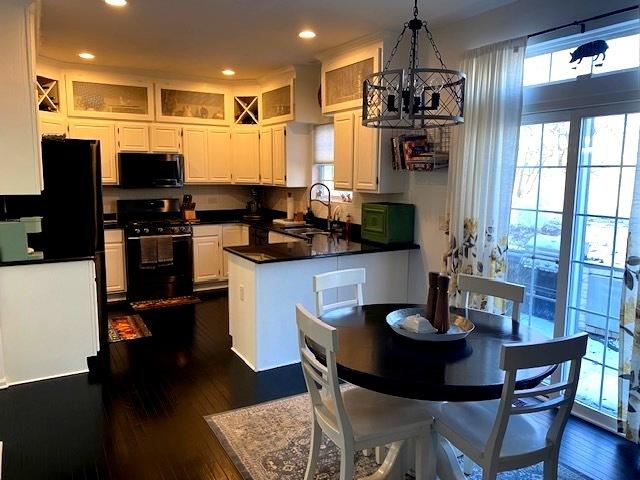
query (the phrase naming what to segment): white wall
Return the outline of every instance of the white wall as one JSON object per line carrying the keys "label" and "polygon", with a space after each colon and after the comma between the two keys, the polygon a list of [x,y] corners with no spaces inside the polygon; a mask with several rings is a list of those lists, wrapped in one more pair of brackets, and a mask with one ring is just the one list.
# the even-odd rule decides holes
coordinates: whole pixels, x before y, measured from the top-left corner
{"label": "white wall", "polygon": [[[454,24],[446,25],[434,31],[434,37],[447,65],[451,67],[458,67],[463,53],[467,50],[504,40],[514,38],[636,4],[634,0],[562,0],[522,0]],[[416,240],[421,246],[423,272],[442,269],[442,259],[446,245],[446,240],[439,228],[439,219],[445,212],[447,189],[447,171],[428,173],[412,172],[409,189],[406,200],[416,205],[417,212],[416,231]],[[417,281],[424,278],[424,273],[416,271],[418,266],[414,264],[413,278]],[[553,35],[558,36],[575,33],[576,29],[567,29]],[[424,296],[423,285],[417,286],[415,294]],[[620,21],[627,20],[629,16],[621,16]],[[431,64],[435,65],[433,56],[430,56]],[[421,298],[409,299],[416,302]]]}
{"label": "white wall", "polygon": [[196,205],[196,210],[243,209],[249,199],[250,188],[246,186],[228,185],[212,186],[198,186],[188,185],[181,188],[123,189],[111,186],[103,186],[104,213],[111,213],[116,211],[116,202],[120,199],[182,198],[183,194],[191,194]]}

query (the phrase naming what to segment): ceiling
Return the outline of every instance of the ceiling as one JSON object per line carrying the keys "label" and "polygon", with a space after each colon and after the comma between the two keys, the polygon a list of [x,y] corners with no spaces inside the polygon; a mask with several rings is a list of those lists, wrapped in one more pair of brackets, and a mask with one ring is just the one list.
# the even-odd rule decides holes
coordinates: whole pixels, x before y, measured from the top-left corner
{"label": "ceiling", "polygon": [[[411,15],[411,1],[391,0],[131,0],[124,8],[114,8],[99,0],[42,0],[41,34],[39,48],[41,56],[64,62],[85,63],[76,54],[87,50],[97,56],[90,63],[97,65],[210,78],[221,78],[221,69],[231,67],[237,72],[235,79],[252,79],[289,64],[302,64],[313,60],[316,53],[360,37],[385,30],[396,32]],[[436,27],[499,7],[515,0],[420,0],[421,17]],[[303,41],[296,34],[305,27],[318,33],[316,39]]]}

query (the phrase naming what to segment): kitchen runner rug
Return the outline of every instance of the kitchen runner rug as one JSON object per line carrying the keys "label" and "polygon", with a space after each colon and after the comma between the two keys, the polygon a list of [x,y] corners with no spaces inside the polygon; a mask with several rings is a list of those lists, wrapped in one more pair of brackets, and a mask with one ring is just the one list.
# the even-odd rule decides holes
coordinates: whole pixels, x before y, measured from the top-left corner
{"label": "kitchen runner rug", "polygon": [[154,309],[173,307],[196,304],[202,302],[198,297],[191,295],[184,296],[174,297],[163,299],[158,299],[130,302],[130,306],[136,311],[142,311]]}
{"label": "kitchen runner rug", "polygon": [[[299,480],[304,478],[308,453],[310,436],[310,407],[307,394],[295,396],[204,417],[208,424],[245,480]],[[323,436],[316,480],[339,480],[339,449],[329,440]],[[542,480],[542,464],[527,468],[499,474],[498,480]],[[374,456],[367,457],[358,452],[356,456],[356,477],[359,478],[373,473],[378,467],[374,460]],[[588,478],[561,464],[559,471],[559,480],[588,480]],[[469,480],[481,480],[481,470],[476,466]]]}
{"label": "kitchen runner rug", "polygon": [[137,315],[127,315],[115,316],[108,319],[108,337],[110,343],[136,339],[151,336],[151,333],[140,316],[136,314]]}

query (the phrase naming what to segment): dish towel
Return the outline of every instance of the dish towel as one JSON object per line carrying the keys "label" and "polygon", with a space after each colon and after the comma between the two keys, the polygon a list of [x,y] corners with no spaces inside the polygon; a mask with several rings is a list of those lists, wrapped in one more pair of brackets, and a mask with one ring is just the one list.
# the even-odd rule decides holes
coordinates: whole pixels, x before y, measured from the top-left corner
{"label": "dish towel", "polygon": [[158,265],[164,266],[173,265],[173,240],[171,236],[156,236],[157,244],[157,261]]}
{"label": "dish towel", "polygon": [[145,237],[140,237],[140,268],[145,269],[155,268],[158,262],[158,247],[157,238],[153,236],[149,236]]}

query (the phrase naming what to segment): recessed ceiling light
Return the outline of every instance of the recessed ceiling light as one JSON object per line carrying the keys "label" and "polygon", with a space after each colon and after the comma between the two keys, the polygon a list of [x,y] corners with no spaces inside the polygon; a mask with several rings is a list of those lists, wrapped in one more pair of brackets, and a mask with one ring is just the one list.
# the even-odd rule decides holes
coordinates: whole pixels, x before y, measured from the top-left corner
{"label": "recessed ceiling light", "polygon": [[227,76],[231,76],[235,75],[236,72],[234,70],[230,69],[225,69],[221,71],[223,72],[222,73]]}
{"label": "recessed ceiling light", "polygon": [[127,0],[105,0],[105,4],[106,3],[109,5],[117,7],[122,7],[128,4]]}
{"label": "recessed ceiling light", "polygon": [[78,54],[79,57],[86,60],[90,60],[95,58],[95,55],[91,53],[87,52],[83,52]]}
{"label": "recessed ceiling light", "polygon": [[314,31],[308,30],[304,30],[300,32],[299,32],[298,36],[303,39],[312,39],[316,37],[316,33]]}

